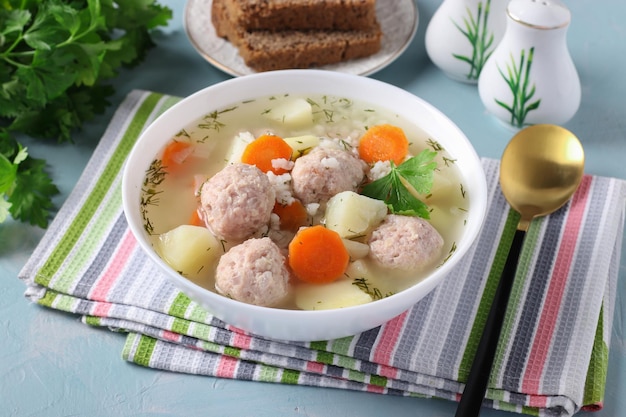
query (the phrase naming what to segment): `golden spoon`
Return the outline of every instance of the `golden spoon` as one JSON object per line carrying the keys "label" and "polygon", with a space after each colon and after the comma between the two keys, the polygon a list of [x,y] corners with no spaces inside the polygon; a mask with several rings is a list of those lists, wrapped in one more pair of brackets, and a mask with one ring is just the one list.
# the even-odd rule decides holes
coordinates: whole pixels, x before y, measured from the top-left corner
{"label": "golden spoon", "polygon": [[548,215],[563,206],[572,196],[580,184],[584,171],[584,153],[581,143],[573,133],[559,126],[547,124],[541,124],[524,128],[513,137],[503,152],[500,168],[500,183],[503,194],[511,207],[521,215],[509,252],[470,372],[466,385],[455,415],[457,417],[478,416],[484,398],[511,290],[513,283],[524,238],[530,223],[536,217]]}

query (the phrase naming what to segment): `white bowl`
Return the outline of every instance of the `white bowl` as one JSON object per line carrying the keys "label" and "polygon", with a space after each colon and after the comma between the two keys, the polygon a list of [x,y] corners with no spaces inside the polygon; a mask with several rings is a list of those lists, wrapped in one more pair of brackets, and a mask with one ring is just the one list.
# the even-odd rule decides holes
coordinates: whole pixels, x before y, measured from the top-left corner
{"label": "white bowl", "polygon": [[[123,204],[129,226],[143,249],[175,286],[218,318],[231,325],[260,336],[281,340],[300,341],[329,340],[356,334],[378,326],[407,310],[440,284],[471,246],[478,234],[486,214],[487,192],[485,176],[479,159],[471,143],[458,127],[436,108],[419,98],[397,87],[366,77],[320,70],[287,70],[255,74],[228,80],[208,87],[184,99],[163,114],[146,129],[138,140],[127,161],[123,176]],[[140,209],[140,196],[144,174],[159,150],[183,127],[197,120],[209,112],[254,98],[283,94],[327,94],[367,102],[371,102],[413,121],[432,138],[440,143],[455,160],[463,178],[466,193],[469,198],[468,218],[461,235],[456,242],[456,250],[446,262],[423,280],[411,287],[388,297],[367,304],[339,309],[315,311],[291,310],[263,307],[243,303],[218,294],[193,283],[168,266],[154,250],[144,229]]]}

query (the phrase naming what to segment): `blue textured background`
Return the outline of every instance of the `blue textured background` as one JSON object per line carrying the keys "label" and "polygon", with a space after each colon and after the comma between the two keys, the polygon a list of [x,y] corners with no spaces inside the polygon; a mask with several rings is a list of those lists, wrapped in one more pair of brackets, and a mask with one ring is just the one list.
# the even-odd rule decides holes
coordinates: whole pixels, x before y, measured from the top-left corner
{"label": "blue textured background", "polygon": [[[0,415],[17,416],[185,416],[204,415],[227,416],[452,416],[457,404],[448,401],[407,398],[325,389],[236,381],[161,372],[126,363],[121,358],[124,335],[82,325],[78,318],[29,304],[23,296],[24,286],[17,278],[17,274],[42,235],[42,230],[9,221],[0,225]],[[568,34],[568,45],[582,82],[582,104],[576,116],[565,126],[579,136],[585,147],[588,173],[626,179],[626,20],[626,3],[622,0],[565,0],[573,15]],[[141,66],[121,75],[115,82],[117,92],[106,114],[87,126],[72,145],[46,145],[25,139],[33,156],[46,158],[51,163],[51,172],[62,192],[54,201],[60,206],[75,183],[118,104],[131,89],[137,88],[184,96],[230,76],[214,68],[198,55],[187,40],[182,24],[183,0],[162,0],[175,11],[170,26],[155,35],[158,46]],[[417,35],[408,49],[397,61],[372,77],[401,87],[425,99],[443,111],[465,132],[481,156],[498,158],[512,133],[484,111],[475,86],[454,82],[433,66],[425,52],[424,35],[427,24],[441,0],[418,0],[420,19]],[[623,415],[626,405],[626,345],[624,337],[626,313],[626,247],[624,243],[612,337],[605,409],[593,414],[598,417]],[[510,416],[510,413],[485,410],[484,416]]]}

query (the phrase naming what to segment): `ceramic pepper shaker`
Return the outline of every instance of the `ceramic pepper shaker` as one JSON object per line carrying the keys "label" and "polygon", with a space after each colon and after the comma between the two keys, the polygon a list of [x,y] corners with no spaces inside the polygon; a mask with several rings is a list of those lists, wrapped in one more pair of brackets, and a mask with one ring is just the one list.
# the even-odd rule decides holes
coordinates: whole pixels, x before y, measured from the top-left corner
{"label": "ceramic pepper shaker", "polygon": [[425,44],[427,53],[433,63],[452,79],[469,83],[476,83],[482,68],[488,58],[504,34],[506,23],[506,6],[509,0],[444,0],[430,20],[425,33]]}
{"label": "ceramic pepper shaker", "polygon": [[579,77],[567,47],[566,34],[571,18],[570,10],[559,0],[511,0],[507,8],[507,23],[505,35],[483,68],[478,81],[478,89],[481,100],[489,112],[512,127],[517,128],[540,123],[563,124],[572,118],[578,109],[581,99],[581,89]]}

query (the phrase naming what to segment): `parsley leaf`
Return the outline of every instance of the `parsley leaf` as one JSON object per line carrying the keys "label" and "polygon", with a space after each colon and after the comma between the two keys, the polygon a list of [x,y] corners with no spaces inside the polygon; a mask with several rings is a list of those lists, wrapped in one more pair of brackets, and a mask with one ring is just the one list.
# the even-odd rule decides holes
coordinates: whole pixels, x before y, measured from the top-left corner
{"label": "parsley leaf", "polygon": [[44,160],[29,157],[19,165],[19,174],[16,178],[15,187],[12,193],[7,200],[11,205],[9,210],[13,218],[36,225],[43,228],[47,226],[48,218],[48,214],[53,205],[50,197],[58,193],[57,187],[53,184],[51,179],[44,170],[46,164]]}
{"label": "parsley leaf", "polygon": [[51,197],[59,192],[58,190],[44,170],[45,166],[45,161],[33,158],[28,155],[27,149],[8,136],[6,132],[0,131],[0,222],[5,221],[9,215],[16,219],[46,228],[48,220],[48,213],[52,206]]}
{"label": "parsley leaf", "polygon": [[428,194],[432,187],[434,174],[437,164],[434,160],[437,152],[426,149],[419,154],[409,159],[398,166],[391,162],[391,173],[366,185],[362,188],[361,193],[366,196],[384,201],[392,213],[413,216],[417,216],[427,219],[431,218],[428,206],[418,198],[417,194]]}
{"label": "parsley leaf", "polygon": [[45,172],[45,161],[31,158],[25,149],[11,136],[12,132],[30,135],[35,138],[71,141],[73,134],[87,121],[104,112],[114,91],[106,81],[114,78],[122,67],[131,68],[143,60],[148,50],[155,46],[149,31],[165,24],[172,18],[172,11],[153,0],[0,0],[0,109],[0,224],[10,215],[19,220],[46,227],[48,214],[52,207],[51,196],[58,192],[51,179]]}

